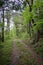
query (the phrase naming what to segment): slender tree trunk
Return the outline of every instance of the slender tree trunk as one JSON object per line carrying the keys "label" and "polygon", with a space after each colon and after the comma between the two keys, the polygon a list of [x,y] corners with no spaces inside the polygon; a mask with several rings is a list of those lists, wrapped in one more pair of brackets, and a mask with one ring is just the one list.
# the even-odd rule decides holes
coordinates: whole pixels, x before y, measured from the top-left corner
{"label": "slender tree trunk", "polygon": [[7,9],[6,15],[7,13],[7,32],[9,38],[10,26],[10,14],[8,10]]}
{"label": "slender tree trunk", "polygon": [[10,25],[9,18],[7,18],[7,30],[8,34],[10,30]]}
{"label": "slender tree trunk", "polygon": [[[29,34],[31,38],[31,21],[32,19],[30,17],[29,26]],[[31,5],[29,5],[30,10],[29,11],[31,14],[32,9]]]}
{"label": "slender tree trunk", "polygon": [[4,42],[4,8],[3,10],[3,21],[2,32],[2,42]]}
{"label": "slender tree trunk", "polygon": [[[29,23],[29,34],[31,38],[31,28],[32,24],[31,26],[32,18],[31,16]],[[28,1],[29,7],[29,11],[31,14],[32,10],[33,0],[31,0],[31,5]]]}

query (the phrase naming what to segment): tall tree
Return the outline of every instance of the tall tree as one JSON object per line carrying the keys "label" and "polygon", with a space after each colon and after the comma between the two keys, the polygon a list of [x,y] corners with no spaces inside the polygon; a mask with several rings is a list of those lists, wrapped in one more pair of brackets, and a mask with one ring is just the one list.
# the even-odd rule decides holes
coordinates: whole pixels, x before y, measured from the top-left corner
{"label": "tall tree", "polygon": [[[7,34],[9,34],[10,31],[10,18],[11,16],[10,16],[10,11],[8,10],[6,11],[6,19],[7,19]],[[9,35],[8,35],[9,36]]]}
{"label": "tall tree", "polygon": [[3,21],[2,32],[2,42],[4,42],[4,8],[3,7],[4,1],[0,0],[0,7],[2,8],[3,14]]}
{"label": "tall tree", "polygon": [[3,16],[2,14],[3,19],[3,23],[2,30],[2,42],[4,42],[4,9],[2,10],[3,12]]}

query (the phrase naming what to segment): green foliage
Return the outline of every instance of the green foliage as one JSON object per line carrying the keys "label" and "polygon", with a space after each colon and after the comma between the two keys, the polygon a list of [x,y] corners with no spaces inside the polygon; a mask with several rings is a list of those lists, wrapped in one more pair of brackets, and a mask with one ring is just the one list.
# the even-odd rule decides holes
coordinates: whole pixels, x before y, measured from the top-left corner
{"label": "green foliage", "polygon": [[11,39],[16,38],[16,30],[15,25],[12,30],[10,32],[10,38],[13,38]]}
{"label": "green foliage", "polygon": [[27,32],[23,32],[22,34],[21,32],[21,37],[19,38],[23,39],[27,37],[28,37],[28,36]]}
{"label": "green foliage", "polygon": [[5,42],[1,43],[3,42],[0,42],[0,65],[10,65],[11,57],[12,45],[12,39],[6,38],[5,37]]}
{"label": "green foliage", "polygon": [[34,49],[37,53],[38,54],[43,58],[43,37],[41,40],[41,37],[36,46],[36,48],[34,45]]}
{"label": "green foliage", "polygon": [[18,24],[22,24],[22,20],[23,18],[21,14],[22,13],[18,14],[15,14],[13,18],[14,23],[15,25]]}
{"label": "green foliage", "polygon": [[0,7],[2,7],[4,3],[4,1],[0,0]]}
{"label": "green foliage", "polygon": [[0,27],[4,26],[3,25],[2,21],[1,23],[0,21]]}
{"label": "green foliage", "polygon": [[[43,20],[39,20],[39,21],[34,23],[33,25],[33,29],[37,31],[39,30],[43,30]],[[34,25],[35,23],[35,27]]]}
{"label": "green foliage", "polygon": [[31,16],[31,13],[29,11],[29,7],[27,5],[24,9],[23,13],[22,11],[23,19],[24,19],[23,22],[24,25],[28,23]]}
{"label": "green foliage", "polygon": [[[30,6],[27,6],[25,7],[23,13],[22,11],[23,19],[24,19],[23,22],[24,28],[28,23],[27,29],[29,29],[29,21],[31,23],[30,27],[30,31],[31,35],[30,37],[36,39],[36,37],[39,30],[40,32],[43,31],[43,1],[39,0],[33,0],[33,6],[31,3],[32,7],[31,5],[32,10],[30,12],[29,9],[30,11]],[[30,21],[33,19],[34,20],[34,24],[33,21]],[[32,2],[29,0],[29,4],[30,3]]]}

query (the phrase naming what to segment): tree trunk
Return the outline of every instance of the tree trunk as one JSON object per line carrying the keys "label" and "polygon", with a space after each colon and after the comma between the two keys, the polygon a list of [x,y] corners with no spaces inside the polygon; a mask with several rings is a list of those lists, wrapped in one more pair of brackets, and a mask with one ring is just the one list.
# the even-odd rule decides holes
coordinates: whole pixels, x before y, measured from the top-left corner
{"label": "tree trunk", "polygon": [[10,13],[8,9],[6,13],[7,17],[7,32],[9,38],[10,26]]}
{"label": "tree trunk", "polygon": [[2,32],[2,42],[4,42],[4,8],[3,10],[3,21]]}
{"label": "tree trunk", "polygon": [[[31,38],[31,28],[32,24],[31,26],[32,18],[31,16],[29,23],[29,33]],[[31,0],[31,5],[29,2],[29,9],[30,7],[29,11],[31,14],[32,10],[33,0]]]}

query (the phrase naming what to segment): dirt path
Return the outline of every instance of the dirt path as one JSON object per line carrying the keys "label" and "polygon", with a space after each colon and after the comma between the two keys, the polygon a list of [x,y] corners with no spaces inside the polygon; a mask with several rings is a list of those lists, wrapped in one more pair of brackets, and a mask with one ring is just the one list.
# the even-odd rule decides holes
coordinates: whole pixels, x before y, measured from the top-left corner
{"label": "dirt path", "polygon": [[19,55],[17,45],[16,47],[16,43],[17,42],[13,41],[12,45],[13,47],[12,54],[11,58],[12,56],[11,65],[20,65],[19,60]]}
{"label": "dirt path", "polygon": [[26,48],[28,49],[31,54],[34,59],[35,57],[35,60],[36,64],[34,65],[43,65],[43,59],[38,55],[36,53],[31,47],[26,45],[26,44],[21,41],[23,40],[17,40],[13,41],[13,47],[12,56],[12,60],[11,65],[20,65],[19,58],[19,51],[16,45],[16,41],[19,41],[21,45],[22,43],[25,47]]}

